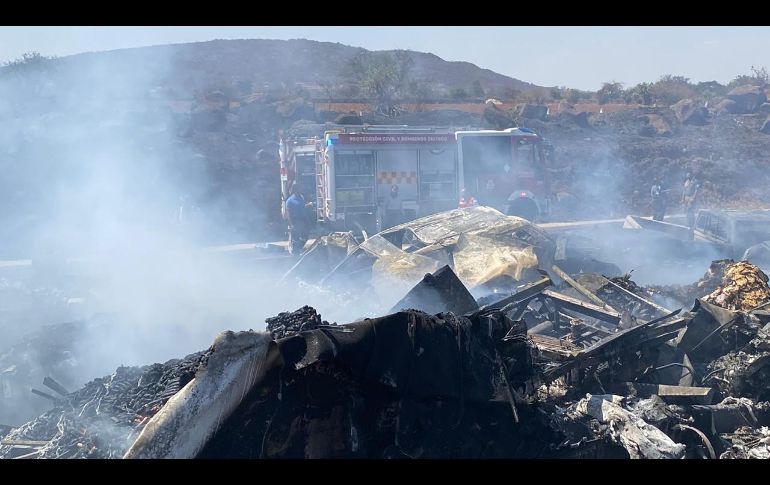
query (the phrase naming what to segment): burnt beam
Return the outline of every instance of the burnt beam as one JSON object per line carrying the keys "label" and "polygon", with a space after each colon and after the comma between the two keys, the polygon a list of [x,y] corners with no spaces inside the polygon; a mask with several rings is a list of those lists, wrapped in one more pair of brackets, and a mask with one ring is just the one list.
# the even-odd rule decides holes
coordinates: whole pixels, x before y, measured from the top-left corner
{"label": "burnt beam", "polygon": [[617,311],[608,304],[602,300],[595,294],[569,276],[569,275],[556,265],[552,265],[552,270],[562,279],[573,288],[592,302],[597,305],[604,308],[606,310],[618,313]]}
{"label": "burnt beam", "polygon": [[588,316],[617,325],[620,323],[620,314],[615,311],[609,311],[599,306],[581,301],[550,289],[546,289],[541,292],[543,296],[547,297],[554,301],[557,305],[581,314]]}

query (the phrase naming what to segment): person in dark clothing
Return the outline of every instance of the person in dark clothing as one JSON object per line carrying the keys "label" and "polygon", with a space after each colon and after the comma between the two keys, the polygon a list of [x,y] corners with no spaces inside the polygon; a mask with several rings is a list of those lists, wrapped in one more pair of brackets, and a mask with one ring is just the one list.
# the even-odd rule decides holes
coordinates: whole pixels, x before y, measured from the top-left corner
{"label": "person in dark clothing", "polygon": [[662,182],[661,178],[658,178],[651,188],[650,192],[652,204],[653,220],[659,221],[663,221],[667,205],[665,190],[662,189]]}
{"label": "person in dark clothing", "polygon": [[304,197],[300,188],[296,185],[292,187],[291,195],[286,202],[286,209],[289,226],[289,249],[291,254],[296,256],[300,255],[308,239],[310,227],[310,223],[307,209],[312,203],[306,203]]}

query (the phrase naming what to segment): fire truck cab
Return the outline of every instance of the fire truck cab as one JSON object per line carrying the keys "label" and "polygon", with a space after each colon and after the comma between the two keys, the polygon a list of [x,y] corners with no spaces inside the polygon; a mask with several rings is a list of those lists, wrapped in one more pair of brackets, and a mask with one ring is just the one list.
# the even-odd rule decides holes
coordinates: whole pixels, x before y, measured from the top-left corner
{"label": "fire truck cab", "polygon": [[518,216],[533,221],[548,214],[550,207],[550,194],[543,139],[533,131],[525,128],[512,128],[504,130],[490,130],[460,131],[456,132],[459,164],[461,168],[461,187],[469,197],[474,197],[480,204],[494,207],[508,215]]}

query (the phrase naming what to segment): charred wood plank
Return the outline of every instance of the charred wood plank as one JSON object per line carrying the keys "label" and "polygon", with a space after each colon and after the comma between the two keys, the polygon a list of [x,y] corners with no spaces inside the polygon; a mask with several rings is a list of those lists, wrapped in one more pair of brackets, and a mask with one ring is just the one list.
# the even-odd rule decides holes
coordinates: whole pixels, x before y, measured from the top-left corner
{"label": "charred wood plank", "polygon": [[532,341],[544,357],[557,361],[564,361],[575,357],[580,352],[580,348],[575,345],[561,339],[547,336],[534,334],[529,336]]}
{"label": "charred wood plank", "polygon": [[605,336],[612,335],[613,331],[607,328],[602,327],[585,321],[581,321],[580,324],[595,332]]}
{"label": "charred wood plank", "polygon": [[41,450],[34,450],[36,451],[22,455],[14,457],[13,459],[31,459],[35,457],[37,455],[41,453]]}
{"label": "charred wood plank", "polygon": [[32,393],[48,399],[54,402],[58,402],[59,398],[44,392],[33,388],[31,391]]}
{"label": "charred wood plank", "polygon": [[516,293],[510,296],[493,303],[484,306],[469,315],[477,315],[483,312],[494,310],[503,309],[510,307],[507,311],[528,302],[540,294],[546,288],[552,285],[551,278],[544,274],[542,278],[529,284]]}
{"label": "charred wood plank", "polygon": [[546,332],[551,331],[554,327],[554,322],[549,320],[538,324],[528,329],[527,333],[532,336]]}
{"label": "charred wood plank", "polygon": [[620,321],[620,314],[615,311],[609,311],[599,306],[587,303],[549,289],[542,290],[542,295],[547,297],[554,301],[558,305],[566,308],[578,313],[585,315],[617,325]]}
{"label": "charred wood plank", "polygon": [[627,395],[633,392],[640,398],[647,398],[656,395],[660,397],[669,404],[712,404],[716,395],[714,388],[708,387],[683,386],[643,383],[625,382],[612,385],[613,392],[618,392],[624,395]]}
{"label": "charred wood plank", "polygon": [[671,310],[665,308],[632,292],[626,289],[612,281],[607,278],[607,282],[614,288],[617,289],[626,295],[658,311],[663,314],[671,313]]}
{"label": "charred wood plank", "polygon": [[67,396],[70,392],[55,380],[50,377],[44,377],[43,384],[54,391],[63,396]]}
{"label": "charred wood plank", "polygon": [[6,446],[27,447],[42,447],[47,445],[50,441],[30,440],[0,440],[0,445]]}
{"label": "charred wood plank", "polygon": [[553,265],[552,268],[555,273],[573,288],[581,294],[593,302],[593,303],[602,307],[609,311],[612,311],[618,313],[615,309],[605,302],[592,292],[569,276],[569,275],[556,265]]}

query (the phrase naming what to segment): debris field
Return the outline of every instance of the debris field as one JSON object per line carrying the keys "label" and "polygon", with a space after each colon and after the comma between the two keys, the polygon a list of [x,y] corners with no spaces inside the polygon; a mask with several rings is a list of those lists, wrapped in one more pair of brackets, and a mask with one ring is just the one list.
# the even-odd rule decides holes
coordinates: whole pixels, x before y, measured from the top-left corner
{"label": "debris field", "polygon": [[[207,350],[161,364],[122,368],[71,393],[50,377],[43,383],[53,408],[23,426],[0,426],[0,458],[694,458],[770,458],[770,290],[766,273],[747,261],[715,260],[702,279],[689,287],[641,287],[629,275],[610,277],[597,273],[567,273],[548,238],[524,220],[471,208],[420,220],[383,232],[355,246],[354,238],[326,238],[351,245],[343,251],[330,250],[319,240],[285,278],[295,278],[316,257],[329,272],[320,279],[333,288],[335,280],[354,278],[367,296],[385,279],[392,285],[413,282],[398,302],[381,313],[347,323],[328,322],[308,306],[267,319],[267,331],[223,332]],[[671,301],[682,301],[680,308],[669,308]]]}

